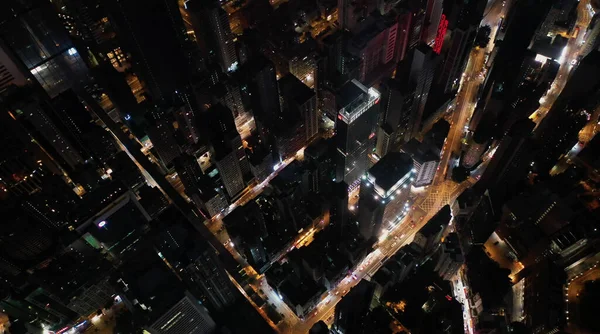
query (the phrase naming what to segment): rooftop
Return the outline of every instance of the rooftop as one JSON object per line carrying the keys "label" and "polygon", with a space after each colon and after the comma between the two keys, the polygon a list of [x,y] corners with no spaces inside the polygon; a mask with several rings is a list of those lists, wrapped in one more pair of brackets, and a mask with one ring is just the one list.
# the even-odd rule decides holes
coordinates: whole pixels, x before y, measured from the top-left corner
{"label": "rooftop", "polygon": [[374,182],[385,191],[387,192],[403,178],[413,170],[413,161],[408,154],[399,152],[390,152],[375,164],[368,172],[370,179],[374,177]]}

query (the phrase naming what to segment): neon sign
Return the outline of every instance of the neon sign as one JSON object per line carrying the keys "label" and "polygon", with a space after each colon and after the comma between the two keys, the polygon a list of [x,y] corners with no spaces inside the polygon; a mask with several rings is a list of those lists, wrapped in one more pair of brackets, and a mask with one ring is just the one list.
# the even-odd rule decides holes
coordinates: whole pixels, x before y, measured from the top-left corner
{"label": "neon sign", "polygon": [[448,21],[446,18],[445,14],[442,14],[440,19],[440,23],[438,27],[433,49],[435,53],[439,54],[441,53],[442,45],[443,47],[444,38],[446,34],[448,26]]}

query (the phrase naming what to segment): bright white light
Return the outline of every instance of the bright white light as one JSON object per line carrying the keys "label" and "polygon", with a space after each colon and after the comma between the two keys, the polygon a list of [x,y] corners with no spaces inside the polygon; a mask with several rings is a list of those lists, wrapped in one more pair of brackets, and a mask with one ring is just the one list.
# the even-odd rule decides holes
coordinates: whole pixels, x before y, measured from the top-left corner
{"label": "bright white light", "polygon": [[348,208],[352,211],[355,210],[355,206],[351,206]]}
{"label": "bright white light", "polygon": [[238,62],[237,61],[233,63],[232,63],[227,70],[229,72],[235,72],[237,70],[238,66]]}
{"label": "bright white light", "polygon": [[374,199],[377,200],[379,199],[379,196],[378,195],[374,195]]}
{"label": "bright white light", "polygon": [[69,49],[68,50],[68,54],[72,56],[78,53],[78,52],[75,48],[71,48]]}
{"label": "bright white light", "polygon": [[560,56],[558,60],[559,63],[562,64],[565,62],[566,58],[566,56],[568,48],[569,47],[565,46],[562,51]]}
{"label": "bright white light", "polygon": [[542,64],[546,62],[549,58],[540,54],[536,54],[536,57],[533,59],[537,62],[542,63]]}
{"label": "bright white light", "polygon": [[102,228],[103,227],[106,225],[106,221],[104,220],[98,223],[98,227]]}

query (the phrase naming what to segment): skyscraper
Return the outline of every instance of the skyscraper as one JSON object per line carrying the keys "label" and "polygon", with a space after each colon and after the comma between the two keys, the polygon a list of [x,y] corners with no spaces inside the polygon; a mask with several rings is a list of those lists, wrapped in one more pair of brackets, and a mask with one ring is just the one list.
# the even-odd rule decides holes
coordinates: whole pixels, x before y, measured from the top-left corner
{"label": "skyscraper", "polygon": [[25,73],[23,73],[15,61],[9,57],[9,54],[5,51],[3,49],[2,43],[0,43],[0,94],[6,90],[10,85],[22,86],[27,84],[27,78]]}
{"label": "skyscraper", "polygon": [[409,82],[414,88],[414,95],[409,124],[408,129],[405,134],[404,140],[406,141],[418,134],[421,130],[423,114],[429,93],[433,82],[434,74],[437,63],[437,59],[435,54],[431,48],[426,45],[421,44],[417,48],[413,49],[409,55],[398,67],[398,71],[396,77],[400,80]]}
{"label": "skyscraper", "polygon": [[278,81],[282,98],[282,118],[276,126],[276,136],[280,157],[284,159],[291,154],[295,154],[297,150],[304,146],[318,134],[319,128],[319,114],[317,109],[316,94],[301,81],[289,73]]}
{"label": "skyscraper", "polygon": [[215,309],[222,309],[234,303],[237,297],[237,293],[234,286],[230,280],[227,273],[220,264],[215,251],[211,248],[204,244],[204,247],[200,246],[196,247],[188,252],[190,262],[188,266],[184,268],[184,272],[187,277],[194,285],[199,287]]}
{"label": "skyscraper", "polygon": [[410,123],[414,99],[414,86],[402,81],[398,79],[388,79],[381,85],[382,105],[381,125],[378,130],[376,152],[379,157],[383,157],[399,142],[403,141],[410,130]]}
{"label": "skyscraper", "polygon": [[204,40],[199,42],[211,50],[216,50],[218,61],[221,67],[224,72],[230,72],[236,70],[238,65],[238,60],[234,40],[234,36],[231,31],[228,13],[223,10],[217,1],[194,0],[186,2],[186,6],[191,15],[192,23],[196,37]]}
{"label": "skyscraper", "polygon": [[236,129],[231,111],[226,107],[220,104],[211,107],[206,113],[206,119],[211,127],[210,141],[214,152],[212,158],[216,165],[228,194],[233,199],[237,194],[245,188],[244,175],[250,174],[250,166],[239,134]]}
{"label": "skyscraper", "polygon": [[358,221],[361,234],[367,239],[374,237],[379,237],[380,233],[385,230],[393,227],[405,215],[410,192],[410,188],[415,176],[412,159],[408,154],[397,152],[390,152],[378,162],[363,175],[360,190]]}
{"label": "skyscraper", "polygon": [[353,80],[344,86],[339,94],[338,101],[339,112],[337,117],[336,126],[337,131],[335,139],[337,148],[336,157],[336,164],[337,166],[336,177],[337,182],[343,181],[350,185],[359,179],[362,174],[369,168],[369,163],[368,154],[372,152],[374,145],[374,141],[375,131],[379,108],[380,94],[375,88],[368,88],[356,80]]}
{"label": "skyscraper", "polygon": [[280,110],[279,93],[275,67],[272,62],[261,56],[253,59],[246,65],[244,69],[246,77],[249,81],[249,91],[257,128],[263,141],[268,142],[271,136],[270,134],[271,128],[275,122],[276,118],[280,117]]}
{"label": "skyscraper", "polygon": [[171,124],[166,120],[160,119],[158,120],[150,120],[150,125],[147,131],[149,137],[164,166],[169,166],[173,160],[180,154],[180,147],[178,146],[174,136],[174,131]]}
{"label": "skyscraper", "polygon": [[151,333],[154,332],[168,334],[190,333],[191,334],[202,334],[209,333],[215,330],[216,326],[215,322],[210,316],[206,308],[201,305],[197,299],[192,296],[189,292],[186,292],[184,297],[178,302],[170,308],[153,323],[149,327]]}
{"label": "skyscraper", "polygon": [[182,89],[188,84],[189,66],[184,51],[185,44],[189,43],[177,2],[173,0],[149,0],[142,3],[135,1],[110,0],[105,2],[108,11],[125,52],[131,53],[132,57],[133,68],[139,76],[144,86],[154,101],[172,101],[178,90]]}
{"label": "skyscraper", "polygon": [[370,82],[386,72],[391,72],[395,63],[396,55],[396,46],[398,30],[398,23],[395,19],[379,16],[369,16],[365,21],[360,23],[360,28],[351,40],[348,47],[351,54],[360,59],[359,80],[363,82]]}
{"label": "skyscraper", "polygon": [[40,1],[32,1],[14,2],[0,3],[0,37],[6,46],[39,83],[51,98],[68,89],[82,84],[88,81],[87,68],[80,54],[73,44],[58,18],[50,2]]}
{"label": "skyscraper", "polygon": [[68,129],[58,118],[57,110],[54,109],[50,101],[42,94],[36,94],[35,90],[30,87],[23,87],[10,92],[3,102],[6,108],[12,109],[12,116],[23,123],[33,135],[36,140],[66,169],[74,169],[79,165],[83,164],[86,155],[82,150],[82,146],[73,144],[74,137],[69,138],[68,133]]}

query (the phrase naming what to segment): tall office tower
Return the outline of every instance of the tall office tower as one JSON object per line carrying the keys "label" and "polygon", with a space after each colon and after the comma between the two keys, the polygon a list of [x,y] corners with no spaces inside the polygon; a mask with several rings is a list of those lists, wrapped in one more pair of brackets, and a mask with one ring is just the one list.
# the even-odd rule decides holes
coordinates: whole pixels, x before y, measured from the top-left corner
{"label": "tall office tower", "polygon": [[169,309],[153,323],[149,327],[150,333],[154,332],[158,333],[171,334],[185,333],[196,334],[212,333],[216,328],[216,324],[209,314],[207,309],[201,305],[202,304],[187,291],[185,296],[178,302]]}
{"label": "tall office tower", "polygon": [[376,154],[380,157],[384,156],[404,139],[410,129],[410,123],[415,94],[414,87],[409,84],[398,79],[388,79],[381,85],[382,105],[381,125],[378,129],[376,150]]}
{"label": "tall office tower", "polygon": [[164,166],[169,166],[173,160],[175,158],[180,155],[180,148],[175,140],[174,131],[170,122],[163,119],[154,120],[154,119],[149,120],[150,125],[147,129],[147,133],[160,159]]}
{"label": "tall office tower", "polygon": [[397,152],[390,152],[380,160],[363,175],[360,189],[359,208],[358,218],[360,233],[367,239],[374,237],[379,237],[380,233],[388,230],[394,227],[405,215],[410,193],[410,187],[415,177],[412,158],[408,154]]}
{"label": "tall office tower", "polygon": [[409,41],[411,34],[412,13],[406,10],[402,10],[397,14],[398,27],[396,47],[396,53],[395,60],[398,62],[403,60],[408,50],[409,46]]}
{"label": "tall office tower", "polygon": [[391,66],[395,64],[397,35],[398,31],[398,22],[394,19],[386,17],[371,15],[365,21],[360,23],[356,33],[351,40],[348,46],[349,53],[360,59],[359,80],[363,82],[369,82],[376,79],[380,76],[387,72],[391,72]]}
{"label": "tall office tower", "polygon": [[[160,253],[151,243],[145,243],[137,247],[136,256],[132,257],[121,266],[117,270],[113,275],[113,280],[119,296],[132,314],[138,325],[151,333],[193,333],[200,334],[213,332],[215,328],[215,324],[199,300],[194,297],[185,287],[178,275],[167,263],[167,259],[173,263],[178,259],[172,260],[168,257],[169,251],[161,247]],[[176,234],[172,231],[168,231],[171,241]]]}
{"label": "tall office tower", "polygon": [[275,68],[272,62],[267,59],[263,56],[258,56],[251,60],[246,66],[246,78],[248,79],[250,96],[257,128],[261,137],[264,142],[270,142],[272,126],[280,115],[280,106],[278,85]]}
{"label": "tall office tower", "polygon": [[442,279],[450,281],[455,276],[465,260],[461,249],[457,233],[449,233],[440,247],[440,255],[434,270]]}
{"label": "tall office tower", "polygon": [[540,156],[537,162],[541,172],[547,171],[556,163],[558,158],[577,143],[579,131],[587,121],[587,110],[594,110],[598,108],[600,81],[600,50],[594,50],[587,55],[572,72],[568,81],[547,115],[538,126],[535,133],[536,138],[542,146]]}
{"label": "tall office tower", "polygon": [[3,224],[0,233],[0,274],[4,277],[15,276],[27,269],[31,266],[37,264],[47,256],[51,254],[56,243],[52,235],[51,231],[36,219],[26,214],[23,209],[17,206],[14,200],[8,199],[0,202],[0,213],[3,218]]}
{"label": "tall office tower", "polygon": [[216,51],[218,61],[223,71],[226,72],[236,71],[238,64],[238,59],[234,40],[234,36],[231,30],[228,13],[222,9],[218,1],[193,0],[187,2],[186,6],[192,20],[192,25],[197,38],[198,43],[203,44],[202,47]]}
{"label": "tall office tower", "polygon": [[338,236],[342,236],[346,233],[348,229],[349,219],[349,203],[348,184],[342,181],[343,182],[336,182],[332,183],[332,204],[330,208],[330,222],[331,226],[334,230]]}
{"label": "tall office tower", "polygon": [[202,170],[195,157],[188,154],[182,154],[174,159],[173,163],[179,177],[181,181],[185,188],[186,193],[190,196],[194,193],[198,192],[198,183],[204,174],[203,174]]}
{"label": "tall office tower", "polygon": [[96,151],[92,150],[90,144],[92,140],[101,140],[101,138],[90,138],[88,134],[92,133],[97,126],[94,122],[90,113],[81,102],[73,90],[68,90],[55,97],[52,101],[52,112],[57,124],[60,124],[66,138],[70,141],[85,160],[91,157],[99,159],[96,155]]}
{"label": "tall office tower", "polygon": [[369,160],[368,156],[373,150],[376,126],[379,110],[380,93],[374,88],[368,88],[356,80],[352,80],[343,87],[339,94],[337,106],[339,110],[336,123],[337,132],[335,137],[337,151],[336,154],[336,178],[337,182],[343,181],[352,186],[369,167]]}
{"label": "tall office tower", "polygon": [[316,87],[317,77],[317,64],[319,61],[319,57],[317,53],[312,49],[307,55],[305,51],[299,55],[295,56],[290,59],[289,65],[289,69],[290,73],[300,80],[310,88],[317,91]]}
{"label": "tall office tower", "polygon": [[73,44],[58,18],[50,2],[40,1],[16,2],[11,1],[0,4],[0,38],[6,47],[5,53],[10,51],[41,85],[51,98],[66,90],[88,82],[87,68],[78,51]]}
{"label": "tall office tower", "polygon": [[74,169],[79,165],[83,164],[85,159],[81,151],[78,151],[66,134],[68,131],[60,120],[56,119],[56,112],[49,101],[45,97],[35,94],[34,89],[30,87],[23,87],[13,91],[3,100],[5,107],[13,111],[11,115],[23,123],[34,136],[37,141],[65,168]]}
{"label": "tall office tower", "polygon": [[21,196],[35,193],[41,189],[41,177],[44,173],[45,168],[41,164],[48,164],[50,160],[42,151],[41,147],[33,144],[30,136],[20,123],[10,117],[6,109],[0,109],[0,193],[16,196]]}
{"label": "tall office tower", "polygon": [[[485,1],[475,0],[469,1],[449,2],[444,15],[443,20],[447,20],[448,26],[451,36],[449,48],[446,55],[439,79],[439,83],[443,88],[445,93],[455,92],[458,88],[460,77],[466,65],[470,51],[472,47],[485,7]],[[436,44],[435,47],[441,47],[441,44]]]}
{"label": "tall office tower", "polygon": [[[543,20],[538,26],[532,39],[529,48],[531,48],[537,43],[543,40],[549,36],[555,36],[566,30],[568,32],[572,29],[575,21],[571,16],[578,5],[579,2],[575,0],[563,0],[559,1],[553,2],[549,10],[544,12],[545,16]],[[590,2],[589,9],[594,12],[592,5],[593,2]],[[569,28],[569,22],[571,25]]]}
{"label": "tall office tower", "polygon": [[522,119],[514,124],[506,135],[502,138],[494,155],[485,171],[481,176],[477,186],[481,189],[491,189],[491,200],[498,204],[494,209],[499,208],[503,202],[505,194],[513,188],[519,180],[525,177],[533,158],[534,148],[532,138],[532,131],[535,127],[535,123],[528,119]]}
{"label": "tall office tower", "polygon": [[423,114],[427,100],[433,81],[438,58],[434,51],[429,47],[423,44],[412,50],[408,57],[399,64],[396,76],[399,80],[404,80],[414,87],[414,96],[409,123],[404,138],[406,142],[415,136],[421,131]]}
{"label": "tall office tower", "polygon": [[310,145],[305,149],[304,156],[307,163],[307,168],[309,172],[310,183],[309,190],[318,193],[330,193],[332,180],[335,176],[335,167],[333,163],[332,141],[330,140],[319,139]]}
{"label": "tall office tower", "polygon": [[2,45],[0,42],[0,94],[2,94],[8,87],[12,85],[19,86],[23,86],[28,83],[26,75],[20,68],[18,64],[14,60],[10,58],[9,54],[4,50]]}
{"label": "tall office tower", "polygon": [[214,101],[216,101],[212,104],[220,103],[230,109],[232,113],[238,133],[245,139],[251,136],[251,132],[255,130],[255,126],[252,118],[252,114],[251,110],[246,110],[243,101],[239,83],[232,79],[224,80],[212,86],[210,90]]}
{"label": "tall office tower", "polygon": [[199,245],[188,252],[189,264],[184,269],[184,275],[186,275],[186,279],[190,280],[192,284],[200,289],[214,308],[220,310],[228,306],[233,304],[236,300],[237,291],[229,278],[228,274],[223,268],[214,250],[205,244]]}
{"label": "tall office tower", "polygon": [[426,11],[425,9],[424,26],[422,32],[422,40],[424,44],[430,45],[434,42],[437,35],[443,9],[443,0],[427,0]]}
{"label": "tall office tower", "polygon": [[319,114],[316,101],[316,94],[301,81],[294,76],[290,74],[278,80],[280,91],[282,97],[283,117],[290,116],[294,119],[299,119],[301,124],[303,124],[303,135],[301,139],[304,145],[314,138],[319,133]]}
{"label": "tall office tower", "polygon": [[402,0],[377,0],[377,8],[378,10],[381,15],[385,15],[387,14],[395,8],[401,1]]}
{"label": "tall office tower", "polygon": [[342,30],[354,31],[358,24],[363,20],[375,9],[377,5],[377,1],[373,0],[360,0],[356,1],[344,0],[338,0],[338,22]]}
{"label": "tall office tower", "polygon": [[151,0],[141,3],[134,1],[109,0],[104,3],[109,13],[120,41],[125,52],[131,53],[134,70],[141,80],[146,90],[155,102],[164,101],[168,103],[172,101],[177,91],[182,89],[188,85],[188,77],[189,71],[188,62],[184,53],[184,44],[189,42],[179,10],[177,0]]}
{"label": "tall office tower", "polygon": [[250,168],[248,160],[245,153],[241,138],[236,129],[231,112],[228,108],[220,104],[211,107],[206,113],[206,119],[211,127],[210,141],[214,153],[211,158],[213,159],[222,178],[222,181],[230,198],[234,198],[245,187],[244,176],[250,174]]}
{"label": "tall office tower", "polygon": [[415,48],[421,43],[421,41],[425,23],[425,10],[419,0],[412,2],[408,2],[406,9],[406,12],[409,16],[409,22],[407,44],[406,53]]}
{"label": "tall office tower", "polygon": [[335,78],[343,73],[344,63],[344,46],[345,34],[341,31],[337,31],[328,36],[323,39],[323,54],[324,56],[318,66],[319,68],[319,74],[317,75],[317,79],[324,84],[327,81],[334,81]]}
{"label": "tall office tower", "polygon": [[[600,40],[597,36],[600,36],[600,14],[598,14],[599,10],[596,10],[597,14],[594,15],[586,31],[580,33],[585,33],[586,38],[583,42],[582,49],[580,53],[580,56],[584,57],[588,55],[593,49],[598,47]],[[1,83],[0,85],[0,92],[1,90]]]}
{"label": "tall office tower", "polygon": [[352,332],[352,329],[362,328],[361,327],[368,312],[371,308],[372,302],[375,296],[376,284],[365,280],[362,280],[359,284],[352,288],[341,300],[335,307],[334,325],[332,326],[340,333]]}
{"label": "tall office tower", "polygon": [[186,144],[191,145],[198,143],[199,139],[199,132],[196,126],[195,121],[195,115],[194,111],[187,106],[179,106],[181,107],[174,108],[173,111],[174,116],[177,123],[177,128],[183,136],[185,140]]}

